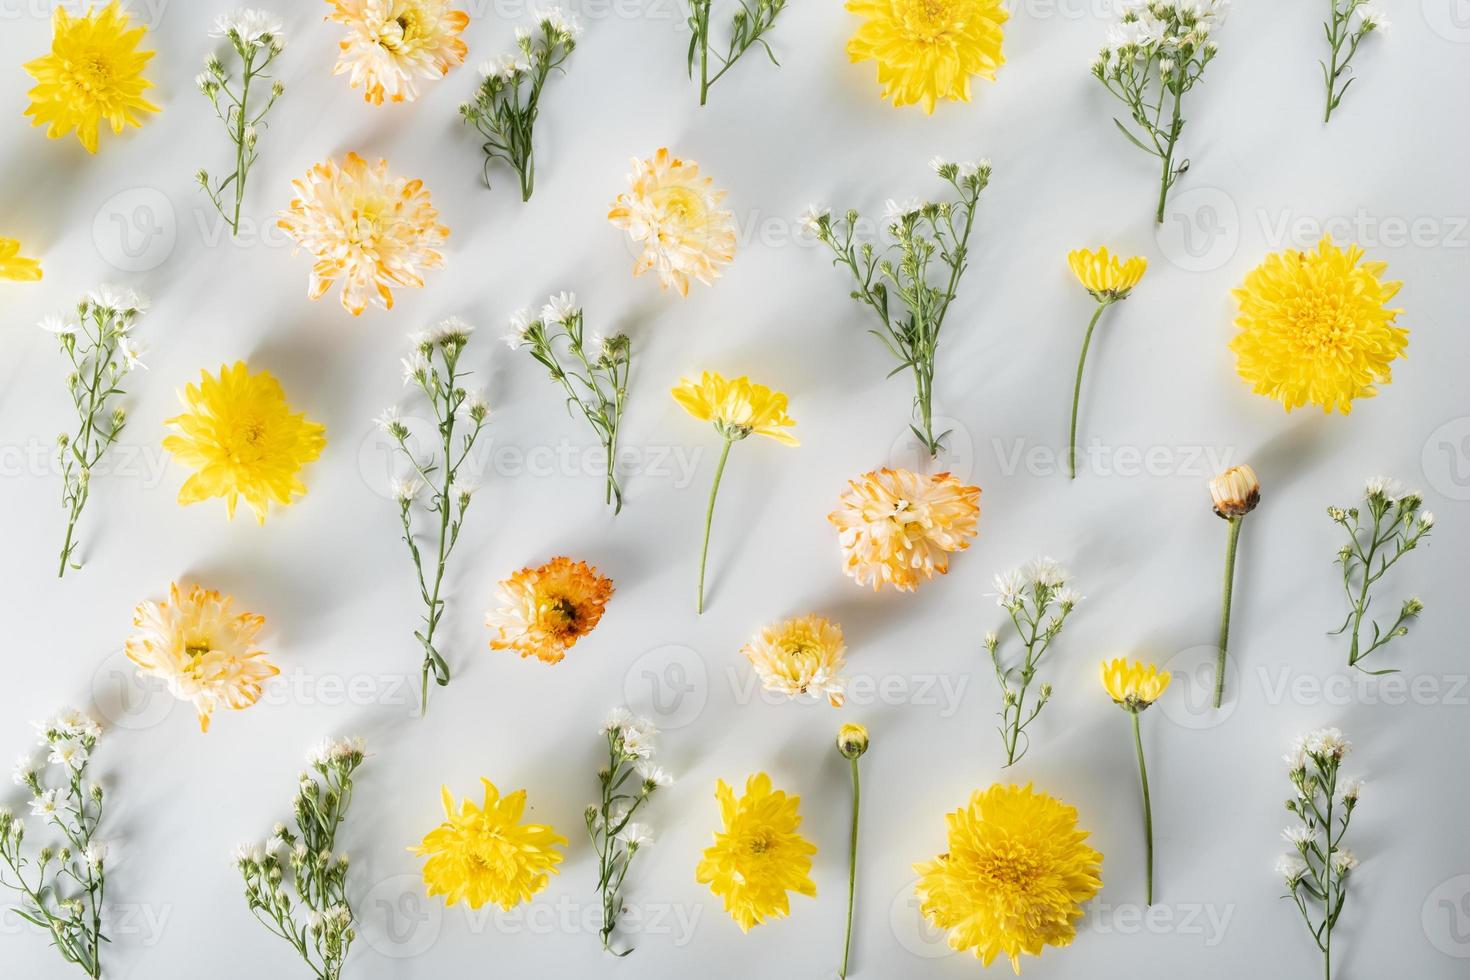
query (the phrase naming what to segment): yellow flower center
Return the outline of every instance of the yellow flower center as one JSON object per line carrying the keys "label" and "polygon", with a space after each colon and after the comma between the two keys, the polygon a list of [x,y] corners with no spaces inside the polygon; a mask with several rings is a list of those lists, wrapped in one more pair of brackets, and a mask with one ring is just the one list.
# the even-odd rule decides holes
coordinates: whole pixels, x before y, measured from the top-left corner
{"label": "yellow flower center", "polygon": [[1013,896],[1027,894],[1032,890],[1044,871],[1045,864],[1031,848],[1014,843],[1010,843],[980,854],[974,866],[977,884],[985,890],[996,889],[1002,890]]}
{"label": "yellow flower center", "polygon": [[379,37],[379,45],[390,51],[396,51],[410,44],[422,31],[422,14],[416,9],[409,9],[396,17],[385,26]]}
{"label": "yellow flower center", "polygon": [[100,53],[94,52],[75,61],[68,61],[65,66],[70,81],[85,94],[94,98],[113,85],[114,74],[111,63]]}
{"label": "yellow flower center", "polygon": [[753,855],[763,855],[773,847],[774,843],[770,832],[763,829],[747,837],[745,844],[746,851]]}
{"label": "yellow flower center", "polygon": [[207,638],[195,640],[187,643],[185,647],[185,653],[192,659],[196,659],[205,655],[214,649],[212,642]]}
{"label": "yellow flower center", "polygon": [[566,596],[556,596],[543,604],[543,623],[549,631],[563,635],[575,632],[579,612],[574,602]]}
{"label": "yellow flower center", "polygon": [[895,8],[904,34],[912,41],[933,42],[959,26],[958,19],[959,0],[896,0]]}
{"label": "yellow flower center", "polygon": [[1295,345],[1302,353],[1312,355],[1331,354],[1341,346],[1343,321],[1341,305],[1335,297],[1324,296],[1319,292],[1311,292],[1297,297],[1293,303],[1289,314],[1295,327]]}
{"label": "yellow flower center", "polygon": [[652,197],[658,209],[666,214],[672,219],[685,226],[697,226],[705,223],[707,219],[707,211],[703,197],[689,188],[676,185],[663,187],[653,192]]}

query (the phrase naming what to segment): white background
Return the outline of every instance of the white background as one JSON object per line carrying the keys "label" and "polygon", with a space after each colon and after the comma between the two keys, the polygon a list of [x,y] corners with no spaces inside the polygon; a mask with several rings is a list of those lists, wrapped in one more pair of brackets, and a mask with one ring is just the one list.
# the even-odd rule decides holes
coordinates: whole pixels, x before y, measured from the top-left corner
{"label": "white background", "polygon": [[[1152,224],[1155,166],[1113,130],[1111,100],[1086,70],[1108,24],[1104,0],[1033,0],[1015,5],[999,80],[931,116],[880,102],[873,64],[848,65],[843,46],[857,22],[834,3],[796,3],[771,35],[781,69],[753,54],[720,82],[704,110],[684,73],[685,34],[676,0],[582,6],[585,40],[542,99],[536,197],[523,206],[506,170],[485,190],[478,142],[456,116],[479,62],[502,53],[529,12],[515,0],[471,4],[470,60],[411,105],[374,108],[331,72],[339,32],[316,2],[294,3],[281,75],[289,92],[271,115],[245,208],[251,226],[233,243],[189,175],[232,159],[230,144],[194,84],[220,2],[144,2],[160,114],[92,156],[27,127],[24,62],[47,50],[44,0],[0,0],[1,231],[45,259],[43,284],[0,284],[6,342],[0,377],[6,671],[0,687],[0,746],[27,747],[31,720],[73,702],[109,723],[96,763],[114,799],[110,977],[305,976],[304,967],[248,916],[228,852],[285,817],[303,752],[322,735],[364,734],[372,750],[342,842],[353,855],[352,898],[364,925],[346,972],[358,978],[484,976],[833,976],[840,951],[849,805],[845,765],[830,744],[840,721],[870,725],[854,976],[968,977],[980,968],[917,922],[910,865],[944,849],[944,814],[994,780],[1030,781],[1074,805],[1105,858],[1102,889],[1074,945],[1025,962],[1027,977],[1319,975],[1320,958],[1273,870],[1289,787],[1279,758],[1298,732],[1335,723],[1356,743],[1347,768],[1369,779],[1349,843],[1363,860],[1335,940],[1342,978],[1463,976],[1470,953],[1470,851],[1464,831],[1467,697],[1462,597],[1470,454],[1463,296],[1469,241],[1462,97],[1470,70],[1470,18],[1457,0],[1394,3],[1394,30],[1363,45],[1361,75],[1330,128],[1320,126],[1321,2],[1242,3],[1218,37],[1222,53],[1189,103],[1185,150],[1194,160],[1161,231]],[[884,198],[937,193],[931,155],[994,160],[967,274],[940,352],[936,408],[955,427],[950,467],[984,488],[979,536],[949,574],[911,594],[872,594],[843,577],[829,513],[846,479],[885,463],[916,464],[905,434],[911,393],[821,251],[795,239],[794,219],[811,200],[880,214]],[[494,401],[493,446],[454,566],[444,642],[457,679],[413,719],[418,599],[385,486],[388,457],[368,420],[398,398],[405,333],[453,313],[482,325],[468,354]],[[1283,411],[1234,375],[1230,289],[1271,249],[1312,246],[1325,226],[1389,262],[1412,341],[1390,384],[1347,417]],[[269,226],[310,164],[354,150],[425,181],[451,232],[447,266],[384,311],[353,319],[330,297],[306,301],[309,260]],[[293,404],[328,427],[329,448],[305,473],[311,493],[258,528],[247,513],[227,524],[222,503],[176,506],[184,474],[158,447],[179,386],[240,357],[279,376]],[[70,420],[55,343],[32,324],[105,280],[139,287],[156,303],[139,325],[150,369],[130,379],[131,427],[83,518],[81,573],[53,578],[64,523],[49,446]],[[191,709],[134,680],[121,652],[134,606],[179,579],[225,590],[268,619],[265,645],[284,672],[263,703],[199,733]],[[570,837],[566,863],[529,911],[470,913],[423,899],[410,846],[440,819],[439,785],[473,796],[480,776],[529,792],[533,815]],[[625,447],[642,453],[619,518],[602,508],[600,473],[556,454],[592,443],[531,359],[498,343],[507,313],[575,289],[595,330],[627,329],[637,349]],[[1384,584],[1383,609],[1416,591],[1428,606],[1421,625],[1383,657],[1405,673],[1382,683],[1345,673],[1335,528],[1322,513],[1380,470],[1422,487],[1440,525]],[[633,158],[665,146],[700,163],[729,193],[741,244],[723,279],[683,300],[629,274],[634,253],[604,216]],[[712,788],[762,769],[801,798],[819,896],[744,937],[693,875],[718,819]],[[645,919],[627,960],[598,950],[594,861],[582,831],[606,710],[625,700],[661,721],[661,760],[681,777],[647,814],[662,836],[635,864],[626,899]],[[1002,773],[994,686],[979,640],[1004,619],[987,594],[993,574],[1041,553],[1066,561],[1085,596],[1045,673],[1057,688],[1023,764]],[[501,577],[562,552],[594,563],[618,585],[604,622],[556,668],[488,649],[482,619]],[[747,373],[790,394],[801,448],[752,439],[734,450],[716,520],[708,613],[692,614],[696,545],[717,440],[667,396],[681,373]],[[845,628],[855,692],[845,709],[763,700],[738,648],[763,623],[813,610]],[[1150,259],[1148,277],[1102,324],[1088,369],[1083,433],[1101,448],[1075,484],[1057,470],[1075,359],[1091,301],[1066,272],[1066,250],[1103,243]],[[1139,800],[1127,720],[1100,691],[1098,660],[1128,653],[1174,668],[1176,687],[1144,721],[1154,784],[1158,905],[1143,918]],[[1208,510],[1207,477],[1244,460],[1261,474],[1264,501],[1243,530],[1227,710],[1203,710],[1226,527]],[[9,977],[68,976],[44,936],[0,918],[0,953]]]}

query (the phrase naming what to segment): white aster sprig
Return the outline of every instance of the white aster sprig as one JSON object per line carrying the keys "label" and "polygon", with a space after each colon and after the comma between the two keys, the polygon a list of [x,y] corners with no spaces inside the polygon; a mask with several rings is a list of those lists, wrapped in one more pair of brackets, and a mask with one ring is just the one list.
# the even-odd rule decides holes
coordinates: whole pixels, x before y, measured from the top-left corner
{"label": "white aster sprig", "polygon": [[1128,110],[1129,123],[1114,117],[1115,126],[1133,145],[1159,159],[1162,169],[1155,222],[1162,223],[1169,190],[1190,167],[1190,160],[1178,157],[1178,142],[1185,125],[1183,110],[1185,96],[1201,81],[1206,67],[1216,56],[1219,49],[1211,37],[1225,16],[1229,0],[1132,0],[1124,8],[1120,21],[1109,28],[1107,42],[1091,65],[1091,72]]}
{"label": "white aster sprig", "polygon": [[16,915],[45,931],[64,960],[82,968],[90,978],[102,976],[101,946],[109,941],[101,929],[109,846],[96,835],[103,816],[103,789],[88,777],[89,763],[102,731],[88,716],[69,708],[36,726],[47,755],[44,761],[24,756],[13,770],[14,782],[31,793],[29,821],[54,839],[28,843],[28,819],[0,807],[0,886],[14,893]]}
{"label": "white aster sprig", "polygon": [[1025,653],[1019,659],[1009,660],[1002,656],[1000,640],[995,632],[989,632],[983,640],[1003,696],[1000,732],[1009,767],[1019,761],[1029,748],[1030,738],[1027,730],[1054,693],[1050,683],[1040,683],[1034,703],[1028,700],[1031,685],[1036,679],[1042,661],[1081,597],[1067,586],[1068,572],[1051,558],[1040,558],[1019,569],[997,575],[994,580],[997,604],[1008,614]]}
{"label": "white aster sprig", "polygon": [[687,68],[690,79],[694,77],[696,61],[699,69],[700,105],[706,105],[710,88],[753,46],[760,45],[772,63],[779,67],[779,63],[764,35],[773,28],[776,18],[786,8],[786,0],[737,0],[738,6],[733,13],[726,50],[722,53],[717,48],[713,55],[719,64],[712,63],[710,21],[714,0],[689,0],[688,24],[691,34],[687,55]]}
{"label": "white aster sprig", "polygon": [[1362,780],[1342,777],[1339,766],[1352,747],[1339,729],[1324,728],[1300,737],[1285,758],[1295,793],[1284,805],[1300,821],[1284,830],[1282,836],[1295,849],[1279,858],[1275,866],[1324,958],[1325,976],[1331,977],[1333,931],[1342,913],[1351,875],[1358,864],[1358,856],[1342,845],[1362,791]]}
{"label": "white aster sprig", "polygon": [[[1342,567],[1343,587],[1351,608],[1342,626],[1330,635],[1350,635],[1348,664],[1373,675],[1392,673],[1397,669],[1369,671],[1360,663],[1393,640],[1408,634],[1409,624],[1421,614],[1425,605],[1416,595],[1403,600],[1392,623],[1385,627],[1367,614],[1373,598],[1372,589],[1395,564],[1429,535],[1436,521],[1432,512],[1420,509],[1424,500],[1418,492],[1403,492],[1395,481],[1379,476],[1366,482],[1364,507],[1328,507],[1328,516],[1348,534],[1348,542],[1340,548],[1335,562]],[[1373,628],[1371,638],[1362,636],[1365,621]]]}
{"label": "white aster sprig", "polygon": [[292,806],[296,831],[279,822],[264,844],[246,844],[236,849],[233,860],[243,879],[247,904],[254,917],[272,933],[290,944],[319,980],[337,980],[356,934],[355,919],[347,895],[348,854],[336,850],[336,835],[347,814],[352,799],[354,774],[365,758],[365,744],[359,737],[325,741],[308,755],[309,769],[301,772]]}
{"label": "white aster sprig", "polygon": [[564,292],[552,296],[535,318],[523,311],[512,316],[506,342],[514,349],[524,348],[549,372],[551,379],[564,389],[567,412],[579,411],[600,439],[605,455],[605,502],[620,513],[623,501],[622,491],[616,475],[618,437],[627,396],[632,346],[630,338],[622,332],[606,338],[586,335],[583,310],[572,293]]}
{"label": "white aster sprig", "polygon": [[653,834],[649,826],[633,818],[657,790],[672,784],[673,776],[653,761],[655,728],[649,719],[635,716],[623,708],[617,708],[602,728],[608,751],[608,764],[597,772],[601,790],[599,802],[586,807],[585,819],[588,833],[598,857],[598,885],[602,907],[600,934],[603,949],[621,957],[633,952],[631,947],[615,951],[611,939],[622,910],[621,892],[635,854],[653,842]]}
{"label": "white aster sprig", "polygon": [[554,71],[565,71],[563,66],[576,46],[581,29],[576,19],[553,7],[536,15],[537,30],[517,29],[515,51],[482,66],[480,83],[472,100],[460,105],[461,117],[484,137],[484,177],[486,185],[490,186],[490,169],[495,160],[501,160],[513,168],[518,175],[523,201],[528,201],[534,189],[535,169],[533,130],[539,111],[539,100],[546,81]]}
{"label": "white aster sprig", "polygon": [[[212,53],[207,57],[205,71],[197,77],[196,84],[214,108],[234,147],[235,157],[233,169],[227,177],[216,180],[203,168],[194,176],[221,215],[229,224],[233,235],[238,236],[242,205],[249,171],[258,158],[257,148],[260,129],[268,112],[284,92],[284,86],[266,72],[285,48],[282,20],[274,13],[250,8],[219,16],[211,33],[212,37],[227,39],[240,62],[239,88],[232,87],[231,74],[219,57]],[[258,85],[270,81],[270,88],[262,103]]]}
{"label": "white aster sprig", "polygon": [[1330,6],[1329,17],[1322,25],[1330,51],[1329,59],[1320,61],[1326,92],[1326,98],[1323,122],[1328,123],[1356,76],[1347,78],[1354,57],[1362,40],[1370,34],[1387,30],[1389,24],[1376,3],[1371,0],[1327,0]]}
{"label": "white aster sprig", "polygon": [[58,435],[58,461],[63,479],[62,506],[67,513],[67,528],[60,556],[58,578],[82,565],[73,558],[77,546],[76,527],[89,498],[94,471],[110,447],[116,442],[126,423],[126,411],[114,401],[126,393],[121,386],[126,375],[140,367],[143,349],[132,332],[136,319],[149,307],[146,299],[131,289],[104,285],[92,291],[77,304],[75,319],[62,315],[47,316],[39,326],[56,337],[69,368],[66,384],[78,421],[76,432]]}
{"label": "white aster sprig", "polygon": [[[461,366],[461,358],[472,336],[473,327],[455,316],[424,333],[411,335],[412,351],[402,362],[404,383],[423,393],[434,413],[434,440],[426,453],[409,446],[410,432],[396,408],[390,408],[376,420],[407,464],[407,475],[393,483],[392,492],[400,516],[402,535],[411,555],[424,608],[424,627],[414,633],[423,650],[420,711],[425,715],[430,676],[440,686],[448,685],[451,675],[448,663],[436,646],[434,636],[446,607],[442,594],[447,563],[456,544],[475,488],[460,474],[489,418],[490,407],[482,394],[467,390],[464,383],[471,373]],[[415,532],[415,512],[421,512],[429,529],[430,552],[421,551]]]}
{"label": "white aster sprig", "polygon": [[940,333],[969,261],[968,241],[972,233],[978,199],[987,186],[993,169],[988,161],[960,164],[937,159],[930,162],[937,175],[959,196],[954,202],[887,201],[885,216],[889,244],[882,248],[856,238],[862,216],[854,209],[835,222],[829,209],[813,206],[800,220],[805,231],[832,249],[834,266],[846,268],[855,282],[851,297],[873,309],[881,328],[870,330],[900,363],[893,373],[909,370],[915,385],[914,411],[919,421],[909,428],[933,456],[939,455],[946,433],[933,432],[933,386]]}

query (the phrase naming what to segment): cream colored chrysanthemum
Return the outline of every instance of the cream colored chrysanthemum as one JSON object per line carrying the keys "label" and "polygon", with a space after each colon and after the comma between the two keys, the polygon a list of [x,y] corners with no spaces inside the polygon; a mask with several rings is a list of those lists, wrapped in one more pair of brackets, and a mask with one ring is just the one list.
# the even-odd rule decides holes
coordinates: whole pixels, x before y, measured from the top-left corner
{"label": "cream colored chrysanthemum", "polygon": [[920,582],[948,571],[949,553],[967,549],[977,530],[980,488],[963,484],[949,473],[925,475],[905,470],[884,468],[850,481],[837,509],[827,519],[839,529],[846,573],[861,585],[872,584],[875,591],[886,583],[904,591],[913,591]]}
{"label": "cream colored chrysanthemum", "polygon": [[333,74],[350,74],[351,87],[365,89],[365,100],[372,103],[413,101],[419,95],[417,79],[439,79],[464,62],[469,48],[459,36],[469,23],[469,14],[450,8],[450,0],[327,0],[333,9],[326,19],[346,26],[347,34],[339,43],[340,54]]}
{"label": "cream colored chrysanthemum", "polygon": [[609,220],[644,248],[634,267],[634,276],[655,269],[663,289],[673,288],[686,297],[691,277],[707,285],[720,275],[719,267],[732,261],[737,241],[732,213],[719,207],[726,193],[713,187],[712,178],[700,176],[698,164],[672,156],[667,148],[660,148],[652,158],[633,161],[633,171],[629,176],[630,190],[617,198],[608,214]]}
{"label": "cream colored chrysanthemum", "polygon": [[841,707],[845,699],[845,682],[840,673],[845,663],[845,642],[840,626],[818,615],[808,614],[763,628],[741,651],[751,663],[766,690],[785,695],[790,698],[826,698],[833,707]]}
{"label": "cream colored chrysanthemum", "polygon": [[281,212],[278,226],[315,257],[308,297],[318,300],[338,279],[342,279],[341,303],[352,315],[360,315],[369,303],[388,309],[393,308],[392,288],[422,288],[424,272],[445,265],[441,249],[450,230],[437,222],[438,214],[422,181],[390,176],[385,159],[370,167],[357,153],[349,153],[341,166],[331,159],[313,166],[306,177],[292,182],[296,193],[288,210]]}
{"label": "cream colored chrysanthemum", "polygon": [[263,682],[280,673],[253,644],[265,621],[263,617],[252,613],[231,613],[233,598],[193,585],[184,590],[172,583],[167,602],[145,601],[136,607],[133,624],[140,630],[126,641],[126,654],[144,675],[165,679],[173,696],[194,703],[202,731],[208,731],[212,712],[221,705],[238,710],[254,705],[261,695]]}

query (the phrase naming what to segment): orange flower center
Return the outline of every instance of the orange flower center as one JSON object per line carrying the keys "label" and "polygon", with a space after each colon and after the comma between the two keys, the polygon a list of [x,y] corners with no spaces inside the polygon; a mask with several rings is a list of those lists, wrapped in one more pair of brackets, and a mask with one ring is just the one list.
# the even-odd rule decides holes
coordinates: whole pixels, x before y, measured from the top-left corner
{"label": "orange flower center", "polygon": [[563,636],[577,633],[578,611],[575,603],[565,596],[555,596],[545,603],[543,609],[543,622],[550,631]]}

